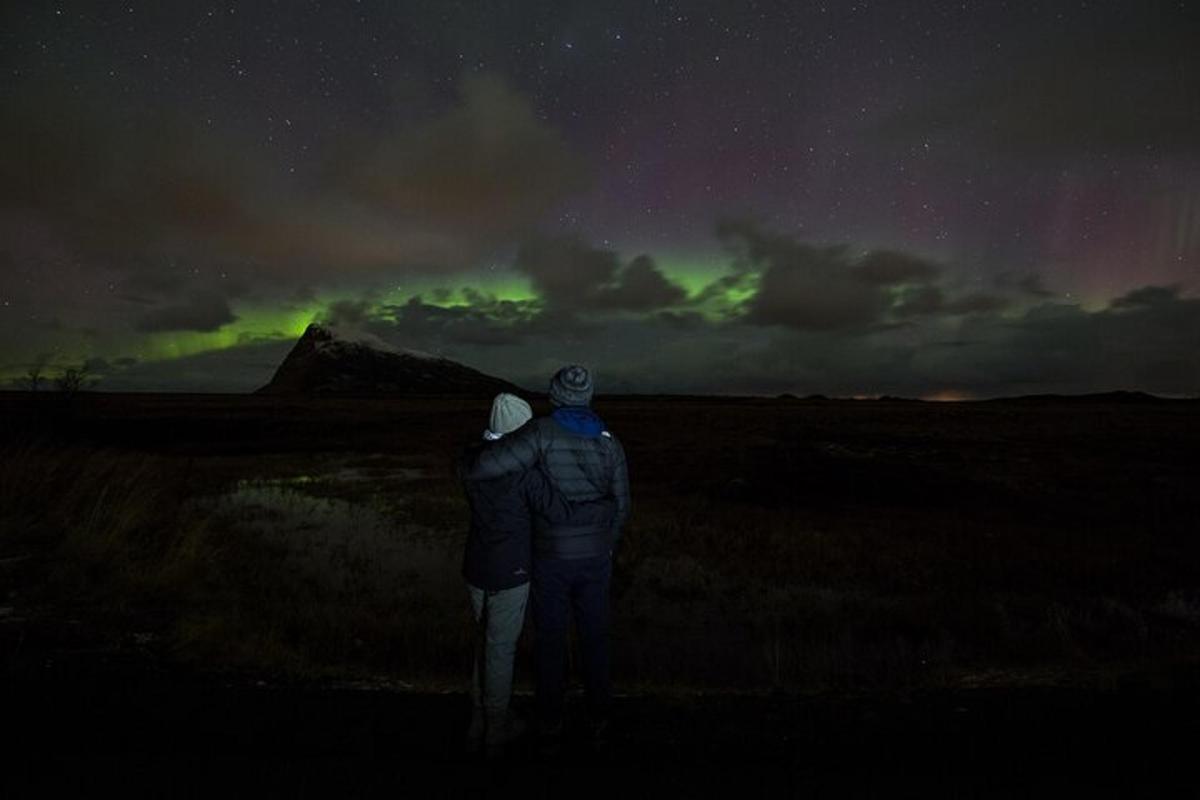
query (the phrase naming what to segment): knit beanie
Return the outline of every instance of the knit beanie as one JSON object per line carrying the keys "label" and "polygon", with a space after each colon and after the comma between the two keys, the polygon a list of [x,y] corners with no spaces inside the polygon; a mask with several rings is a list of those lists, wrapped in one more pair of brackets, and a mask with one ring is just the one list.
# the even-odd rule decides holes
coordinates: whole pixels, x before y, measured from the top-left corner
{"label": "knit beanie", "polygon": [[556,406],[589,406],[593,395],[593,385],[591,376],[586,368],[578,365],[569,365],[559,370],[551,380],[549,392],[551,403]]}
{"label": "knit beanie", "polygon": [[493,434],[494,438],[498,438],[519,428],[532,418],[532,409],[526,401],[512,394],[506,393],[500,393],[494,398],[489,419],[489,433]]}

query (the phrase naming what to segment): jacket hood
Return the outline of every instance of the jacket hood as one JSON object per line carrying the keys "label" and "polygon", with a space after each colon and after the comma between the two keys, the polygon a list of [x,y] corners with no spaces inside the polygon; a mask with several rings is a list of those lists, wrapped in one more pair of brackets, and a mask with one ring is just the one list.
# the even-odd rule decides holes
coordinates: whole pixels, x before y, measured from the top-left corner
{"label": "jacket hood", "polygon": [[576,406],[565,406],[555,409],[550,416],[558,424],[567,430],[578,435],[593,438],[599,437],[605,430],[605,425],[602,419],[588,407]]}

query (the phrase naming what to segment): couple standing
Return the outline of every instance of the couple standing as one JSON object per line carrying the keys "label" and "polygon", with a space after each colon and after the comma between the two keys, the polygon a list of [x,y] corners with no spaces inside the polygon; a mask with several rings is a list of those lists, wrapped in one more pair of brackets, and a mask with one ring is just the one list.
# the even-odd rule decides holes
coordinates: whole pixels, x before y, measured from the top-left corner
{"label": "couple standing", "polygon": [[531,593],[536,637],[536,700],[539,739],[547,752],[557,749],[562,743],[568,613],[573,612],[580,645],[590,734],[596,745],[605,734],[610,697],[609,666],[609,591],[614,547],[629,513],[629,489],[624,450],[590,407],[593,391],[592,378],[584,367],[573,365],[558,370],[550,384],[551,415],[533,420],[530,404],[512,394],[496,395],[484,439],[466,450],[459,467],[470,509],[470,524],[463,566],[478,630],[472,692],[474,711],[467,736],[469,748],[496,754],[521,733],[524,727],[509,711],[516,644]]}

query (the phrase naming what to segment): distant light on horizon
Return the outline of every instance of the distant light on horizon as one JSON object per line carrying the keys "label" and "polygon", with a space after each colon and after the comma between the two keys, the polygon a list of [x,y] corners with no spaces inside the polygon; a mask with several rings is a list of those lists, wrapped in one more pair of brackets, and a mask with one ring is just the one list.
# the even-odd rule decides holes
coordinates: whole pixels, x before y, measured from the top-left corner
{"label": "distant light on horizon", "polygon": [[943,390],[934,393],[921,396],[921,400],[933,402],[956,402],[971,401],[979,398],[971,393],[959,390]]}

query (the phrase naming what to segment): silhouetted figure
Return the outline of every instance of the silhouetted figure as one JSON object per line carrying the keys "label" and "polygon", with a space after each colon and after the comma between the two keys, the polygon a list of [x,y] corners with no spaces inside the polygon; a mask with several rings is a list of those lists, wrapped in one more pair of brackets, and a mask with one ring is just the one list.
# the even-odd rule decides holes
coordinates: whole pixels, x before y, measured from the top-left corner
{"label": "silhouetted figure", "polygon": [[584,367],[572,365],[559,370],[550,383],[550,399],[555,408],[551,416],[539,418],[478,454],[465,470],[472,480],[486,480],[542,467],[554,486],[572,501],[587,501],[612,496],[616,502],[615,515],[608,521],[587,520],[577,517],[563,523],[541,516],[534,524],[533,609],[536,629],[537,703],[543,750],[556,751],[562,740],[568,615],[573,612],[579,635],[590,733],[594,744],[600,745],[607,729],[610,701],[609,609],[613,551],[630,510],[629,487],[624,449],[590,407],[593,391],[592,378]]}
{"label": "silhouetted figure", "polygon": [[[612,499],[573,504],[548,481],[542,470],[535,466],[488,479],[463,478],[471,515],[463,566],[477,627],[477,641],[472,680],[473,715],[467,734],[467,748],[475,752],[483,748],[493,756],[521,733],[525,725],[509,712],[516,646],[523,624],[531,577],[531,531],[536,519],[550,525],[609,525],[615,511]],[[501,393],[495,397],[483,441],[468,448],[463,456],[463,466],[472,463],[507,434],[529,421],[533,414],[528,403],[512,394]]]}

